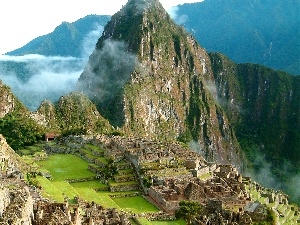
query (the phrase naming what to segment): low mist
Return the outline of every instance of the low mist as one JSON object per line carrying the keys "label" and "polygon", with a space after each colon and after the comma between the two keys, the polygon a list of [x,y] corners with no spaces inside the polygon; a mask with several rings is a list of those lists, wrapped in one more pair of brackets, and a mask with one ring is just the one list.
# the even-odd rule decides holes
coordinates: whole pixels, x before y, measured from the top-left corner
{"label": "low mist", "polygon": [[274,189],[275,190],[282,190],[288,194],[290,198],[290,202],[294,202],[300,205],[300,188],[299,190],[300,182],[300,174],[292,171],[292,167],[291,163],[283,159],[282,160],[282,166],[280,172],[280,176],[283,179],[279,179],[275,174],[275,172],[271,163],[267,161],[263,155],[257,153],[252,163],[255,169],[247,169],[245,173],[246,176],[250,176],[254,180],[265,187]]}
{"label": "low mist", "polygon": [[188,16],[186,15],[180,15],[178,14],[179,8],[178,6],[175,6],[171,8],[167,10],[167,11],[170,16],[174,21],[175,23],[179,25],[183,25],[187,22],[188,18]]}
{"label": "low mist", "polygon": [[122,86],[127,82],[130,77],[131,73],[138,64],[138,61],[136,55],[128,51],[125,42],[110,40],[109,39],[104,41],[102,48],[94,51],[90,58],[89,62],[86,66],[82,76],[79,81],[78,90],[83,92],[92,99],[98,102],[104,102],[114,97]]}
{"label": "low mist", "polygon": [[82,53],[82,58],[68,57],[35,55],[35,54],[20,56],[12,56],[4,55],[0,56],[0,78],[4,84],[8,85],[17,97],[29,110],[34,111],[38,108],[43,100],[47,99],[53,102],[55,102],[62,96],[76,90],[76,84],[80,75],[82,72],[90,54],[92,53],[95,48],[95,44],[103,31],[103,27],[95,24],[95,28],[84,38],[81,49]]}

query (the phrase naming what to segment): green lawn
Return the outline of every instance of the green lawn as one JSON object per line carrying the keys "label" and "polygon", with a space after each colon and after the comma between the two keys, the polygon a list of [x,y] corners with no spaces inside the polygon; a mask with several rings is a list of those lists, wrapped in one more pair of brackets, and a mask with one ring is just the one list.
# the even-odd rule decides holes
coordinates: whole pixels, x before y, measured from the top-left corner
{"label": "green lawn", "polygon": [[79,195],[79,194],[68,182],[64,181],[54,181],[56,182],[52,182],[52,183],[57,189],[61,191],[61,192],[64,197],[68,197],[69,199],[73,199],[74,197]]}
{"label": "green lawn", "polygon": [[103,184],[98,181],[100,180],[90,180],[92,181],[87,181],[81,182],[69,183],[75,188],[89,188],[93,189],[102,188],[108,187],[108,185]]}
{"label": "green lawn", "polygon": [[123,210],[131,211],[135,213],[152,212],[157,212],[159,211],[155,206],[151,204],[142,197],[140,196],[137,196],[133,197],[120,197],[112,198],[113,200],[119,207],[125,209]]}
{"label": "green lawn", "polygon": [[38,179],[39,183],[42,187],[42,191],[43,196],[53,200],[57,202],[63,202],[64,200],[64,196],[63,196],[61,191],[54,185],[53,185],[51,181],[46,178],[39,176],[37,176],[37,181]]}
{"label": "green lawn", "polygon": [[36,162],[38,165],[50,172],[51,176],[54,181],[60,181],[68,179],[73,179],[86,178],[94,176],[95,174],[89,170],[88,169],[88,165],[89,163],[78,157],[73,155],[56,154],[52,155],[49,155],[46,161],[40,161]]}
{"label": "green lawn", "polygon": [[143,217],[139,217],[141,218],[138,218],[138,220],[141,224],[146,225],[186,225],[186,222],[183,220],[167,221],[150,221]]}
{"label": "green lawn", "polygon": [[153,225],[186,225],[186,222],[183,220],[177,220],[175,221],[150,221],[150,224]]}

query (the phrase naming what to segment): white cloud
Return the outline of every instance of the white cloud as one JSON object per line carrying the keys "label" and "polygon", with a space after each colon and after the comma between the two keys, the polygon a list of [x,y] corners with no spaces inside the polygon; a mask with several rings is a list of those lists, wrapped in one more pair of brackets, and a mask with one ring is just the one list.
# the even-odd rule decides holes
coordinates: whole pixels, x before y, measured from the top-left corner
{"label": "white cloud", "polygon": [[169,11],[167,11],[171,18],[178,24],[182,25],[188,20],[188,16],[186,15],[178,15],[178,10],[180,9],[176,6],[174,7],[173,7],[169,9],[167,10]]}
{"label": "white cloud", "polygon": [[[67,94],[70,92],[75,90],[78,79],[87,61],[89,56],[95,48],[95,45],[104,28],[96,24],[95,25],[95,29],[90,32],[84,39],[82,46],[82,58],[54,56],[47,56],[35,54],[20,56],[12,56],[4,55],[0,56],[0,78],[3,82],[5,84],[11,87],[13,93],[25,104],[27,108],[33,111],[37,109],[42,100],[48,99],[54,102],[58,100],[60,96]],[[9,69],[12,67],[6,65],[9,64],[16,67],[16,70]]]}

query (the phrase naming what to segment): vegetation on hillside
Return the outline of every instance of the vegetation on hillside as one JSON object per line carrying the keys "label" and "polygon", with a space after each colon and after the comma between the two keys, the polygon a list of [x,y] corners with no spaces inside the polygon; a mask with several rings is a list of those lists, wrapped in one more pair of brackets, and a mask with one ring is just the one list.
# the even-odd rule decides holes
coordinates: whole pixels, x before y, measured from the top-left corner
{"label": "vegetation on hillside", "polygon": [[[267,161],[271,163],[272,172],[279,181],[276,185],[287,190],[288,186],[287,180],[299,173],[300,163],[300,127],[300,77],[290,75],[280,71],[276,71],[257,64],[235,64],[223,55],[216,53],[211,53],[210,55],[218,92],[218,99],[219,103],[225,110],[236,133],[238,139],[248,159],[248,166],[253,167],[257,174],[265,165]],[[266,180],[260,180],[265,185]],[[281,182],[283,186],[278,185]]]}
{"label": "vegetation on hillside", "polygon": [[14,150],[18,150],[27,146],[32,145],[43,139],[45,128],[37,124],[33,119],[29,118],[28,114],[24,114],[16,112],[13,112],[8,114],[4,117],[0,119],[0,133],[6,138],[7,142]]}
{"label": "vegetation on hillside", "polygon": [[256,63],[276,69],[283,70],[295,75],[300,75],[300,47],[299,43],[300,35],[300,30],[299,26],[300,18],[299,14],[300,4],[298,0],[283,1],[279,0],[257,0],[259,1],[247,0],[242,2],[234,0],[211,0],[197,3],[179,5],[175,20],[182,25],[189,31],[194,34],[203,47],[212,52],[221,52],[236,62]]}

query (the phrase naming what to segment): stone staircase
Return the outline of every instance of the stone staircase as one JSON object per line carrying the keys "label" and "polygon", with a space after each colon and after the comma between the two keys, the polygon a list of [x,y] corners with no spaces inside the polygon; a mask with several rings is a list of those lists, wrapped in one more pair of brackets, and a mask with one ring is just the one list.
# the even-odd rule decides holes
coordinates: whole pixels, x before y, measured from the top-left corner
{"label": "stone staircase", "polygon": [[113,180],[110,180],[108,184],[109,184],[111,193],[112,192],[119,192],[134,191],[139,190],[139,186],[140,186],[136,175],[134,170],[131,167],[130,169],[120,170],[118,170],[117,174],[114,175]]}

